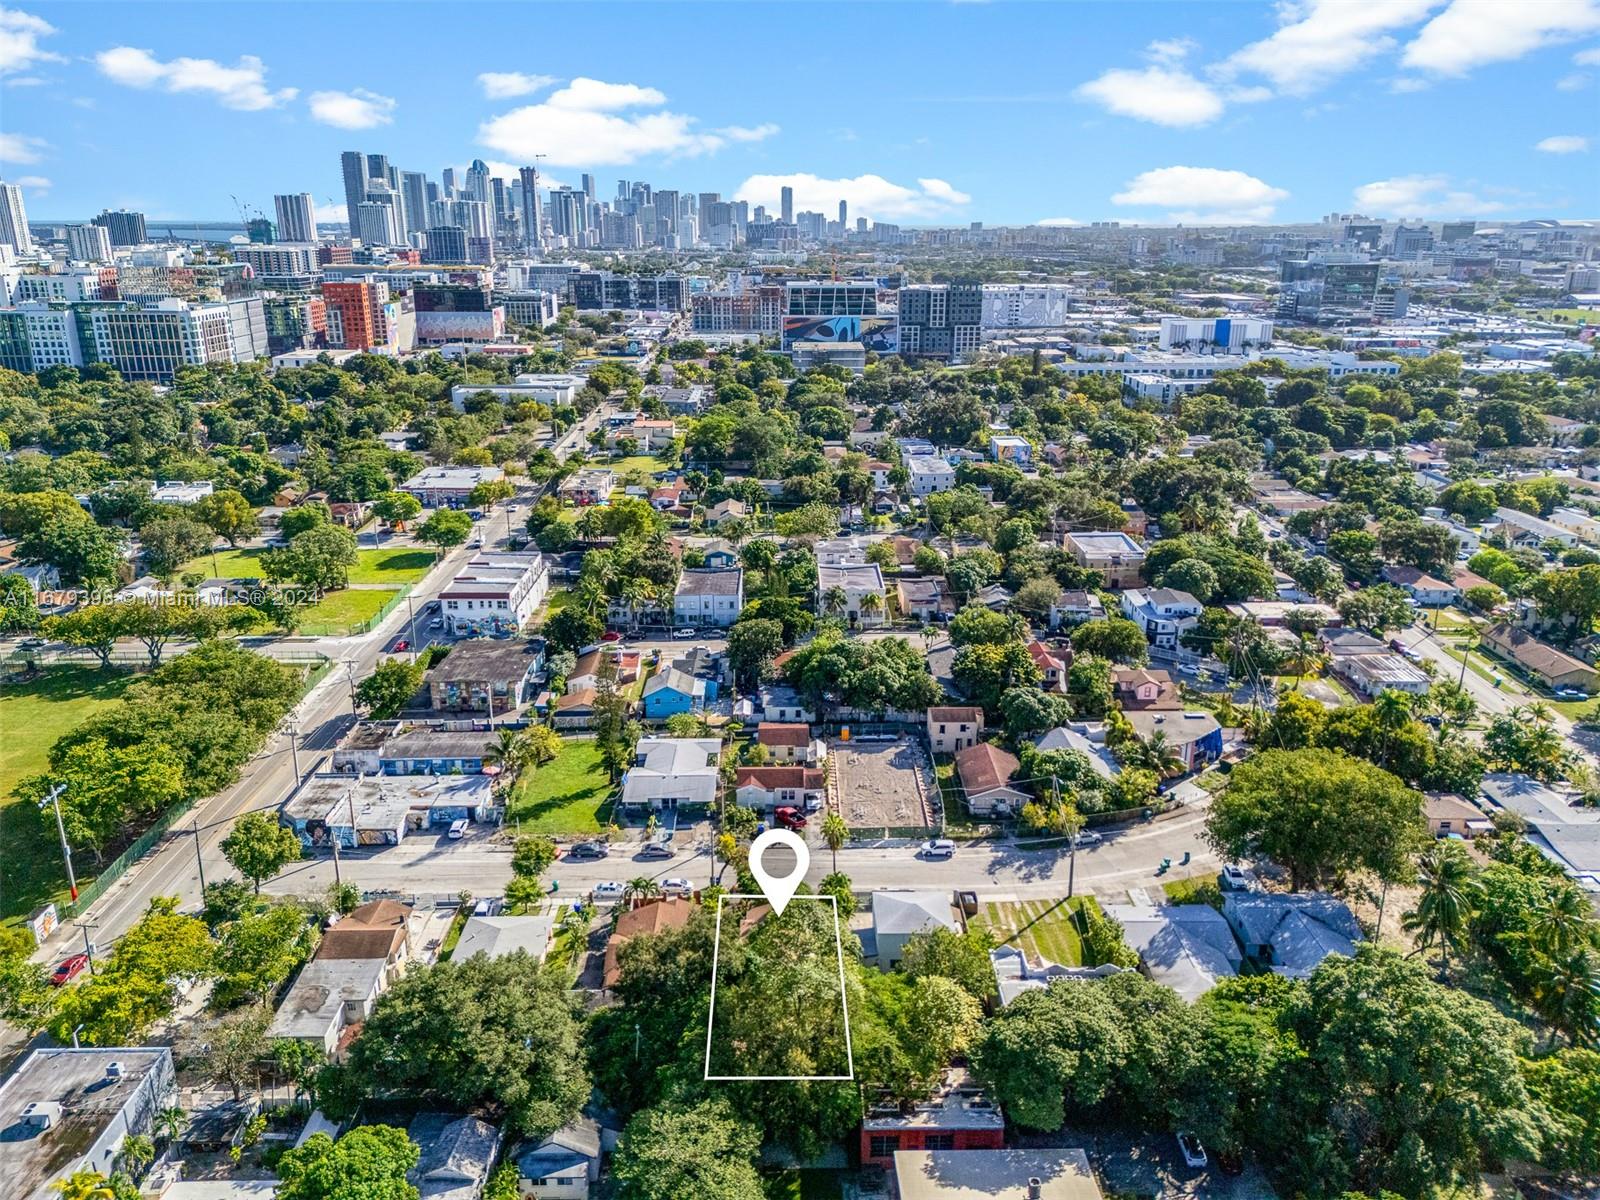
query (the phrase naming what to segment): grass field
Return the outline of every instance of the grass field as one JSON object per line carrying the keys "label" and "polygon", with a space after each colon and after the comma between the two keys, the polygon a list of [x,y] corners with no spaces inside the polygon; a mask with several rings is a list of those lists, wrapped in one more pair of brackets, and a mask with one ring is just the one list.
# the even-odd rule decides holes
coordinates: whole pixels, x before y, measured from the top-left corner
{"label": "grass field", "polygon": [[[0,918],[24,914],[50,898],[66,882],[52,824],[43,839],[34,815],[10,797],[18,780],[45,769],[50,745],[99,709],[116,700],[137,675],[80,667],[50,669],[29,683],[0,686]],[[86,872],[91,861],[85,856],[77,865]]]}
{"label": "grass field", "polygon": [[1592,309],[1573,309],[1551,309],[1541,310],[1539,316],[1545,320],[1558,321],[1575,324],[1581,321],[1591,325],[1600,324],[1600,310]]}
{"label": "grass field", "polygon": [[841,1195],[841,1173],[824,1169],[799,1169],[786,1171],[766,1181],[764,1189],[769,1200],[838,1200]]}
{"label": "grass field", "polygon": [[598,465],[622,475],[632,471],[641,471],[651,474],[667,469],[666,464],[655,455],[634,455]]}
{"label": "grass field", "polygon": [[297,632],[309,636],[342,636],[359,631],[391,600],[399,593],[397,589],[349,589],[325,594],[321,600],[304,611]]}
{"label": "grass field", "polygon": [[1018,946],[1034,960],[1042,958],[1064,966],[1078,966],[1083,964],[1083,944],[1073,922],[1073,913],[1085,904],[1085,897],[1071,899],[1046,899],[985,903],[981,912],[973,918],[972,925],[990,929],[1000,944]]}
{"label": "grass field", "polygon": [[1221,910],[1222,894],[1219,887],[1219,876],[1214,873],[1163,883],[1162,888],[1167,902],[1175,904],[1206,904]]}
{"label": "grass field", "polygon": [[606,826],[610,816],[609,796],[612,790],[593,740],[568,740],[556,760],[536,769],[525,769],[515,786],[507,814],[506,828],[523,833],[563,834],[598,833]]}
{"label": "grass field", "polygon": [[[400,584],[416,582],[423,578],[436,558],[431,550],[408,547],[368,549],[359,550],[359,562],[350,571],[349,582],[359,584]],[[183,565],[179,573],[199,572],[209,577],[228,578],[260,577],[262,573],[259,561],[265,550],[261,548],[249,548],[238,550],[219,550],[213,555],[203,555]]]}

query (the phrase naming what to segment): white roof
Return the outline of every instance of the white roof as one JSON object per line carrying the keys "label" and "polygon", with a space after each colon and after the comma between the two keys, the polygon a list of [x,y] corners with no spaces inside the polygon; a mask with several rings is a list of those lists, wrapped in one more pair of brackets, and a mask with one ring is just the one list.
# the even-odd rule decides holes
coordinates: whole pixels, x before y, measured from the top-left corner
{"label": "white roof", "polygon": [[926,891],[880,891],[872,894],[873,925],[876,932],[908,935],[931,931],[941,925],[954,932],[960,932],[951,912],[951,897],[948,892]]}
{"label": "white roof", "polygon": [[1126,905],[1104,904],[1105,913],[1121,922],[1127,944],[1139,953],[1152,979],[1177,991],[1185,1000],[1194,1001],[1214,986],[1218,979],[1236,974],[1243,956],[1223,915],[1208,905]]}
{"label": "white roof", "polygon": [[523,949],[535,959],[542,960],[547,951],[555,919],[550,915],[503,915],[468,918],[452,956],[457,962],[481,952],[490,958],[505,956]]}

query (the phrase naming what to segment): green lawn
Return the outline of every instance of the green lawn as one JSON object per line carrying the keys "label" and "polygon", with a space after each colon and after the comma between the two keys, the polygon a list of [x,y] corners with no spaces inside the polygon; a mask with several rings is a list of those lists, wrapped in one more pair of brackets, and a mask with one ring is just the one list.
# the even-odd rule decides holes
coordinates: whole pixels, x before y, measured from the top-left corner
{"label": "green lawn", "polygon": [[[396,547],[376,549],[365,548],[358,551],[360,561],[350,571],[349,582],[364,584],[402,584],[420,581],[436,560],[433,552],[426,549]],[[259,560],[266,551],[262,548],[247,548],[239,550],[221,550],[195,558],[181,567],[180,574],[198,572],[210,577],[227,578],[261,577],[262,573]]]}
{"label": "green lawn", "polygon": [[[11,790],[21,778],[45,770],[50,745],[99,709],[116,700],[137,675],[81,667],[52,668],[28,683],[0,685],[0,918],[24,914],[50,898],[66,882],[52,823],[41,837],[40,826],[33,814],[11,799]],[[90,861],[85,856],[77,865],[86,872]]]}
{"label": "green lawn", "polygon": [[655,455],[635,455],[596,465],[623,475],[631,471],[642,471],[651,474],[667,469],[666,464]]}
{"label": "green lawn", "polygon": [[1590,309],[1574,309],[1551,309],[1541,310],[1539,314],[1544,320],[1561,321],[1575,324],[1580,321],[1590,324],[1600,324],[1600,310]]}
{"label": "green lawn", "polygon": [[1174,904],[1206,904],[1221,910],[1222,894],[1219,887],[1219,874],[1213,873],[1169,882],[1161,885],[1167,901]]}
{"label": "green lawn", "polygon": [[568,740],[556,760],[536,769],[525,769],[515,785],[507,814],[507,829],[524,833],[563,834],[599,833],[610,818],[609,796],[612,790],[594,740]]}
{"label": "green lawn", "polygon": [[786,1171],[765,1181],[765,1190],[768,1200],[838,1200],[841,1195],[841,1172],[823,1169],[799,1169]]}
{"label": "green lawn", "polygon": [[342,636],[362,631],[368,622],[391,600],[398,594],[398,589],[348,589],[325,594],[321,600],[304,610],[298,628],[299,633],[309,636]]}
{"label": "green lawn", "polygon": [[988,902],[972,921],[973,926],[990,929],[1001,944],[1018,946],[1033,958],[1043,958],[1064,966],[1078,966],[1083,964],[1083,944],[1073,922],[1072,913],[1084,905],[1085,897],[1072,899],[1043,899],[1008,902]]}

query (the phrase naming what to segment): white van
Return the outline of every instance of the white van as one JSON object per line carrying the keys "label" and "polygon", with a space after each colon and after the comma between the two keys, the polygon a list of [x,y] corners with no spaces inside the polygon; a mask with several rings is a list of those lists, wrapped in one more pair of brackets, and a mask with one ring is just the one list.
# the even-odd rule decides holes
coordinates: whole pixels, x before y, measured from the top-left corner
{"label": "white van", "polygon": [[464,818],[455,820],[451,823],[448,829],[447,836],[450,840],[461,840],[466,834],[468,829],[469,823],[467,819]]}
{"label": "white van", "polygon": [[926,842],[921,845],[919,852],[922,857],[933,859],[952,859],[955,849],[954,841],[947,839],[935,839]]}

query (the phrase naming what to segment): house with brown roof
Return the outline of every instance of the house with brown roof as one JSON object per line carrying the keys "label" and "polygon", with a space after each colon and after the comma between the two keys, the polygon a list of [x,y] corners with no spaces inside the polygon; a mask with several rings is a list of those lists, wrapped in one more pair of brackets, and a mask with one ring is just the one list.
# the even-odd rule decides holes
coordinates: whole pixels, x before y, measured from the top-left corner
{"label": "house with brown roof", "polygon": [[928,708],[926,716],[927,732],[932,751],[936,754],[953,754],[977,744],[984,732],[984,714],[980,707],[959,706],[955,707],[936,707]]}
{"label": "house with brown roof", "polygon": [[946,580],[942,577],[916,577],[900,579],[896,582],[898,612],[902,618],[911,618],[925,622],[932,622],[954,613],[955,608]]}
{"label": "house with brown roof", "polygon": [[1159,710],[1174,710],[1183,708],[1176,685],[1165,670],[1149,668],[1115,668],[1112,672],[1113,698],[1124,711]]}
{"label": "house with brown roof", "polygon": [[757,742],[766,749],[769,760],[774,764],[791,765],[815,765],[821,759],[817,748],[820,744],[812,739],[809,724],[762,722],[757,726]]}
{"label": "house with brown roof", "polygon": [[687,924],[696,908],[695,902],[689,899],[673,897],[644,900],[619,917],[606,945],[603,976],[603,986],[607,989],[614,987],[621,974],[619,955],[621,947],[633,938],[652,935],[679,928]]}
{"label": "house with brown roof", "polygon": [[554,703],[552,722],[556,729],[587,729],[593,724],[598,693],[596,688],[590,686],[567,692]]}
{"label": "house with brown roof", "polygon": [[1438,607],[1456,603],[1461,597],[1461,590],[1454,582],[1442,580],[1414,566],[1400,565],[1384,566],[1381,573],[1385,581],[1400,588],[1421,606]]}
{"label": "house with brown roof", "polygon": [[1066,693],[1067,674],[1072,658],[1070,649],[1055,650],[1036,639],[1028,644],[1027,650],[1035,665],[1041,672],[1041,688],[1045,691],[1060,694]]}
{"label": "house with brown roof", "polygon": [[976,816],[1014,813],[1031,799],[1030,795],[1008,783],[1020,768],[1019,759],[992,743],[980,743],[958,752],[955,757],[956,773],[961,784],[969,811]]}
{"label": "house with brown roof", "polygon": [[737,767],[735,778],[736,803],[744,807],[755,809],[768,809],[780,806],[794,806],[805,810],[822,802],[826,776],[822,769],[800,766]]}
{"label": "house with brown roof", "polygon": [[1596,672],[1593,667],[1535,638],[1528,630],[1502,622],[1488,629],[1483,636],[1484,643],[1537,677],[1550,687],[1569,687],[1592,691],[1596,682]]}
{"label": "house with brown roof", "polygon": [[1436,837],[1458,836],[1468,839],[1493,831],[1493,822],[1482,810],[1459,794],[1438,792],[1424,793],[1422,809],[1430,834]]}

